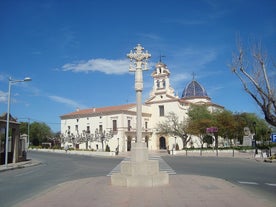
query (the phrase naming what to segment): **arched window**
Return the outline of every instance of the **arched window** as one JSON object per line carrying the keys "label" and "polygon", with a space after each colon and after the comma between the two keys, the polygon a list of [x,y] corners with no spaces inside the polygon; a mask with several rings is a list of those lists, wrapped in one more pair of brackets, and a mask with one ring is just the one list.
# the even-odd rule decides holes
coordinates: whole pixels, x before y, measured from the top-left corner
{"label": "arched window", "polygon": [[162,80],[163,87],[165,88],[166,87],[166,83],[165,80]]}
{"label": "arched window", "polygon": [[157,88],[161,87],[160,86],[160,82],[161,81],[157,80]]}

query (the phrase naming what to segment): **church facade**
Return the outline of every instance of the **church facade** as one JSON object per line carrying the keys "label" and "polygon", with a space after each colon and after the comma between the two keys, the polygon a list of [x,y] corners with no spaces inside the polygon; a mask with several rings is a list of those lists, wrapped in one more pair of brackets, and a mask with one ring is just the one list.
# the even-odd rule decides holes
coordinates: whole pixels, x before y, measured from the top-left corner
{"label": "church facade", "polygon": [[[105,150],[125,152],[131,150],[131,143],[136,141],[136,103],[123,105],[103,107],[99,108],[79,109],[73,112],[60,116],[61,122],[61,134],[64,146],[82,149],[97,150]],[[179,148],[182,149],[183,145],[181,138],[175,137],[171,137],[158,134],[157,124],[166,120],[166,115],[171,112],[177,114],[180,121],[184,121],[188,118],[187,113],[191,104],[205,104],[211,112],[217,110],[223,110],[222,106],[212,103],[205,90],[194,78],[184,89],[181,97],[177,96],[170,84],[170,71],[165,64],[160,61],[155,65],[155,69],[151,75],[153,79],[153,87],[149,97],[142,106],[142,137],[149,150],[172,149],[174,144],[178,144]],[[194,147],[199,147],[200,143],[194,135],[193,137]]]}

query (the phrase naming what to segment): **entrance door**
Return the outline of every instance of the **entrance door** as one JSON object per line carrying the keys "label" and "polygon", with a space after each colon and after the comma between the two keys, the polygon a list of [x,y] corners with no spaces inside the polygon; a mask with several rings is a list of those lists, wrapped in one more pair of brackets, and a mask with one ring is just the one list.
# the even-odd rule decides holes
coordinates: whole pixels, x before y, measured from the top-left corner
{"label": "entrance door", "polygon": [[148,149],[148,144],[149,140],[148,136],[145,137],[146,146]]}
{"label": "entrance door", "polygon": [[127,151],[131,151],[131,144],[132,138],[128,136],[127,139]]}
{"label": "entrance door", "polygon": [[159,139],[159,143],[160,149],[166,149],[166,139],[164,137],[160,137]]}

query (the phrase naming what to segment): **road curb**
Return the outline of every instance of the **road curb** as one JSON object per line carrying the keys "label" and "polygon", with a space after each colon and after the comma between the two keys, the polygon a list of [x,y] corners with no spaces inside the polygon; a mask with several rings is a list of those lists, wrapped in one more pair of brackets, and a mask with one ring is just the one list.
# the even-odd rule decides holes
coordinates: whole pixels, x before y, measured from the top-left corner
{"label": "road curb", "polygon": [[33,159],[26,161],[23,162],[13,163],[8,164],[7,168],[3,165],[4,166],[0,166],[0,172],[4,172],[5,171],[17,169],[29,167],[39,165],[41,164],[41,162],[37,160],[31,160]]}

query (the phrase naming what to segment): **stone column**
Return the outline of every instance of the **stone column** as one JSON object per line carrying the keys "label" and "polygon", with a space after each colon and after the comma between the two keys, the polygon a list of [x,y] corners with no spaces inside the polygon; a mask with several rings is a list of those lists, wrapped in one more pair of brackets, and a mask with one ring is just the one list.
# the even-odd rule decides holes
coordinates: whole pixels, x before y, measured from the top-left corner
{"label": "stone column", "polygon": [[148,151],[146,147],[145,143],[142,142],[142,101],[143,79],[143,70],[148,70],[147,65],[147,60],[152,56],[148,52],[144,52],[144,48],[139,44],[134,48],[134,52],[130,51],[130,53],[126,55],[130,59],[131,63],[129,70],[131,72],[135,72],[135,80],[136,102],[136,119],[137,117],[136,124],[136,143],[132,143],[132,160],[135,161],[140,162],[144,161],[148,159]]}
{"label": "stone column", "polygon": [[135,72],[135,80],[136,100],[136,104],[137,110],[136,115],[137,113],[136,133],[137,140],[135,141],[138,143],[142,143],[142,100],[143,80],[143,76],[142,71],[144,70],[148,70],[147,65],[147,60],[152,56],[146,51],[145,53],[143,52],[144,48],[139,44],[133,49],[135,50],[134,54],[131,50],[130,53],[126,56],[132,61],[130,62],[134,64],[132,65],[131,63],[129,71],[131,72]]}
{"label": "stone column", "polygon": [[131,160],[121,162],[121,172],[111,175],[111,184],[116,186],[137,187],[150,187],[164,185],[169,183],[169,175],[165,172],[159,172],[159,162],[156,160],[148,160],[148,150],[146,146],[146,143],[142,142],[142,99],[143,81],[142,70],[148,70],[147,65],[147,61],[151,56],[148,52],[144,52],[144,48],[139,44],[134,48],[134,52],[130,51],[130,53],[126,55],[131,61],[129,72],[135,72],[135,86],[137,106],[136,111],[137,118],[136,131],[136,143],[133,143],[131,150]]}

